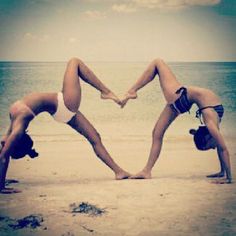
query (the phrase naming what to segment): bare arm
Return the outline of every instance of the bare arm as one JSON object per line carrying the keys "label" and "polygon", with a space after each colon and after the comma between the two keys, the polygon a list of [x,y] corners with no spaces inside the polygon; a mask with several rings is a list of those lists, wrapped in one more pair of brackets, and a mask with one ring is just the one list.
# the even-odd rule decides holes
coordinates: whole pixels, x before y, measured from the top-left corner
{"label": "bare arm", "polygon": [[14,147],[18,140],[20,139],[24,132],[24,128],[22,124],[18,123],[20,124],[16,124],[16,125],[9,136],[8,136],[4,142],[4,145],[1,151],[0,156],[0,160],[1,160],[9,156],[11,152],[11,151]]}
{"label": "bare arm", "polygon": [[8,136],[7,135],[3,135],[0,142],[1,144],[1,148],[0,153],[2,149],[5,144],[6,141]]}
{"label": "bare arm", "polygon": [[[17,124],[11,133],[7,138],[3,147],[2,148],[0,155],[0,191],[4,193],[5,185],[5,181],[9,163],[11,150],[12,150],[17,142],[20,138],[24,132],[24,128],[22,124]],[[13,190],[10,192],[14,192],[14,190]]]}
{"label": "bare arm", "polygon": [[1,145],[0,154],[3,147],[4,146],[6,141],[10,134],[12,130],[12,122],[8,129],[5,135],[2,136],[1,141],[0,140]]}
{"label": "bare arm", "polygon": [[229,152],[225,143],[224,139],[217,126],[213,120],[210,119],[205,122],[205,123],[210,133],[217,143],[218,154],[219,158],[222,158],[224,166],[224,168],[226,172],[226,176],[228,183],[231,183],[232,181],[231,172],[231,168]]}
{"label": "bare arm", "polygon": [[217,149],[217,153],[220,166],[220,171],[216,173],[205,176],[208,178],[219,178],[224,177],[225,173],[225,170],[223,158],[221,154],[220,148],[218,146]]}

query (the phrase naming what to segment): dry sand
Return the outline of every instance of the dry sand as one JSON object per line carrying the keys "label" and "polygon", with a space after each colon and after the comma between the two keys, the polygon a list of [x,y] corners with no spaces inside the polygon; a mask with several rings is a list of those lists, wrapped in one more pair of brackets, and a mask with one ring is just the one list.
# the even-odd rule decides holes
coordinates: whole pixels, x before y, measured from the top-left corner
{"label": "dry sand", "polygon": [[[35,142],[40,155],[36,160],[27,159],[12,161],[8,174],[8,178],[17,179],[20,183],[11,185],[23,191],[14,195],[0,195],[0,215],[15,218],[21,218],[33,214],[42,214],[44,221],[42,226],[35,229],[28,228],[13,230],[1,221],[0,235],[38,235],[75,236],[80,235],[125,236],[184,235],[188,236],[197,235],[217,235],[231,236],[236,235],[236,191],[235,184],[227,185],[219,185],[213,184],[204,176],[219,170],[217,158],[214,151],[202,152],[195,150],[190,140],[184,140],[166,139],[162,153],[152,172],[153,178],[149,180],[131,180],[115,181],[112,173],[102,162],[97,159],[90,146],[86,141],[66,142]],[[150,141],[136,139],[128,142],[124,140],[103,140],[105,145],[117,163],[130,172],[135,173],[141,169],[146,162],[150,146]],[[101,208],[105,208],[106,212],[99,216],[91,216],[84,214],[72,214],[69,207],[71,203],[80,203],[87,202]],[[235,140],[227,138],[227,142],[231,153],[231,160],[234,179],[236,170],[235,153]]]}

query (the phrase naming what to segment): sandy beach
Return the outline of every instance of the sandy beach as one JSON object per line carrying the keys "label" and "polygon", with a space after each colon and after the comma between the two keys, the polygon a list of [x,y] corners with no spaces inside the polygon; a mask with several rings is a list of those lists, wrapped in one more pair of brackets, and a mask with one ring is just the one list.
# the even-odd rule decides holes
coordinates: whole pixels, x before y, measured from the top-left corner
{"label": "sandy beach", "polygon": [[[34,160],[29,157],[18,160],[11,160],[7,174],[7,187],[21,190],[14,194],[0,194],[0,236],[236,236],[236,43],[236,0],[99,0],[0,0],[0,142],[8,130],[12,130],[12,137],[20,138],[14,131],[21,131],[20,122],[34,141],[34,147],[39,154]],[[81,112],[102,137],[102,142],[111,156],[119,166],[131,174],[136,174],[143,169],[148,159],[154,127],[157,135],[162,135],[161,125],[166,128],[161,153],[152,171],[152,178],[144,180],[138,179],[115,180],[115,175],[95,154],[90,144],[82,135],[93,136],[93,131],[78,114],[78,123],[69,122],[75,129],[55,120],[50,114],[55,112],[69,121],[68,111],[64,110],[63,99],[65,107]],[[212,125],[218,118],[213,114],[215,109],[221,123],[217,125],[230,153],[232,184],[216,184],[216,179],[210,179],[205,176],[221,171],[216,150],[198,151],[195,147],[189,130],[207,124],[211,131],[217,135]],[[177,101],[190,112],[180,113],[176,118],[164,107]],[[53,95],[61,91],[64,95],[62,100]],[[22,99],[28,108],[21,103],[11,107],[11,105]],[[218,134],[218,145],[224,148],[222,140]],[[200,110],[204,114],[197,119],[196,112]],[[108,99],[113,92],[119,98],[120,102],[112,96]],[[38,115],[31,121],[32,112]],[[131,98],[124,104],[129,93]],[[183,86],[188,90],[179,90]],[[164,61],[171,70],[164,66]]]}
{"label": "sandy beach", "polygon": [[[13,229],[1,218],[1,236],[10,235],[71,235],[144,236],[167,235],[236,235],[236,189],[234,184],[228,185],[219,185],[213,184],[205,176],[210,173],[218,171],[218,164],[214,151],[202,152],[195,150],[190,140],[178,140],[166,138],[163,151],[152,172],[153,178],[149,180],[131,180],[115,181],[112,173],[94,154],[89,144],[84,140],[64,143],[60,141],[50,142],[40,141],[36,143],[37,150],[40,152],[40,156],[34,160],[26,158],[24,160],[12,161],[9,169],[8,178],[20,181],[11,185],[23,191],[14,195],[0,195],[0,201],[1,217],[8,217],[12,219],[20,219],[33,214],[42,216],[43,220],[40,226],[34,229],[29,227],[18,229]],[[118,164],[131,173],[135,173],[143,167],[146,161],[150,145],[150,141],[138,140],[114,140],[104,139],[104,144]],[[74,204],[87,203],[104,210],[103,214],[95,215],[72,213],[70,205]],[[229,137],[227,141],[231,154],[231,158],[234,180],[235,178],[235,140]]]}

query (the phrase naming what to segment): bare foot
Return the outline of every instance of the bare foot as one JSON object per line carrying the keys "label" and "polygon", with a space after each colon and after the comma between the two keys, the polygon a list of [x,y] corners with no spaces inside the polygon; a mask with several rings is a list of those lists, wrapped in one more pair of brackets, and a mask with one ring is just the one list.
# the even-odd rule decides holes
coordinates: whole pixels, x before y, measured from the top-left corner
{"label": "bare foot", "polygon": [[120,103],[121,107],[122,108],[125,106],[129,99],[136,99],[137,97],[137,93],[134,91],[128,91],[125,95],[123,99],[121,101],[121,105]]}
{"label": "bare foot", "polygon": [[125,171],[121,171],[118,173],[116,173],[115,178],[116,180],[120,180],[127,179],[131,176],[131,174]]}
{"label": "bare foot", "polygon": [[9,194],[20,193],[21,191],[17,189],[11,188],[5,188],[1,190],[0,193],[1,194]]}
{"label": "bare foot", "polygon": [[219,178],[224,177],[224,172],[220,172],[213,174],[205,176],[208,178]]}
{"label": "bare foot", "polygon": [[117,103],[119,105],[121,105],[121,101],[120,100],[113,92],[109,92],[105,93],[102,92],[101,94],[101,98],[104,99],[110,99]]}
{"label": "bare foot", "polygon": [[135,175],[133,175],[129,178],[132,179],[151,179],[152,177],[151,176],[151,172],[145,171],[144,170],[140,172]]}

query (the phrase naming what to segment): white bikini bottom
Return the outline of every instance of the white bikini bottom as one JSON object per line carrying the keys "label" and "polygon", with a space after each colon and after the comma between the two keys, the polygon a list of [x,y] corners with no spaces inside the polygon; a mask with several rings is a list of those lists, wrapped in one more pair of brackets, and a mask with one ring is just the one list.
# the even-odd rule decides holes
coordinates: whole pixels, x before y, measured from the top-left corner
{"label": "white bikini bottom", "polygon": [[57,111],[52,115],[55,120],[62,123],[68,123],[76,113],[77,112],[73,112],[69,110],[66,106],[64,102],[64,100],[62,92],[58,92],[57,97],[58,103],[57,107]]}

